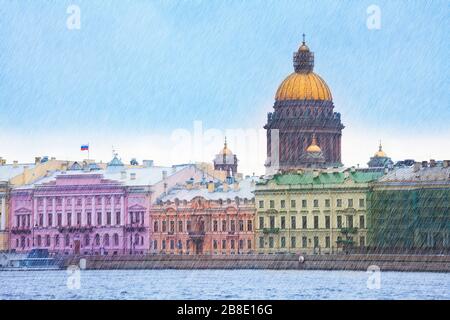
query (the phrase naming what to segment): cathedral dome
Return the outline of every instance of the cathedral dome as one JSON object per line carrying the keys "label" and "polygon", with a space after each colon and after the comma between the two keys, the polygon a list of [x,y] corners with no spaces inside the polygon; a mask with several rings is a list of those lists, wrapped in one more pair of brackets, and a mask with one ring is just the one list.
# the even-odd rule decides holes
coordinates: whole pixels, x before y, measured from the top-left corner
{"label": "cathedral dome", "polygon": [[323,79],[318,75],[312,72],[306,73],[300,73],[294,72],[283,81],[277,90],[275,98],[277,101],[284,100],[323,100],[332,101],[332,97],[330,89]]}
{"label": "cathedral dome", "polygon": [[293,59],[295,72],[291,74],[282,82],[277,91],[275,97],[275,101],[294,100],[313,100],[332,101],[331,91],[326,83],[320,76],[313,72],[314,62],[314,55],[306,44],[305,39],[304,38],[302,44],[299,48],[298,51],[294,53],[294,57]]}
{"label": "cathedral dome", "polygon": [[306,151],[309,153],[318,153],[322,152],[320,147],[318,146],[317,141],[315,134],[313,134],[312,141],[312,143],[307,147]]}

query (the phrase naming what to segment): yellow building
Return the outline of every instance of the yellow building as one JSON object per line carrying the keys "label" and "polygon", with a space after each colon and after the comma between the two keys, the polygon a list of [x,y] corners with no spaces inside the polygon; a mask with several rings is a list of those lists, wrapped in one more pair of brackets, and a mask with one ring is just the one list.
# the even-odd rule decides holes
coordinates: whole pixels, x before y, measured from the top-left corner
{"label": "yellow building", "polygon": [[366,197],[370,182],[375,180],[384,173],[377,172],[364,172],[353,168],[344,170],[333,169],[301,171],[275,175],[257,183],[255,192],[256,218],[255,242],[257,251],[263,253],[299,253],[303,254],[324,253],[333,253],[354,246],[366,246]]}

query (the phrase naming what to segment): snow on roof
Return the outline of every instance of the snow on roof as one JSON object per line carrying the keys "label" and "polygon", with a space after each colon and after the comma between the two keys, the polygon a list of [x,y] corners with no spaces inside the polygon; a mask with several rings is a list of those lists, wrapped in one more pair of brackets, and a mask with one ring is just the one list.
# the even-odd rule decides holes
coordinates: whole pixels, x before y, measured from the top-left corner
{"label": "snow on roof", "polygon": [[209,192],[206,186],[202,188],[194,188],[189,190],[182,186],[176,187],[170,190],[167,195],[166,195],[159,200],[164,201],[173,201],[176,199],[183,201],[184,200],[189,201],[197,197],[201,197],[208,200],[224,200],[229,199],[233,200],[237,197],[243,199],[250,199],[254,198],[253,192],[255,188],[255,183],[258,178],[256,177],[250,177],[243,180],[239,181],[239,189],[237,190],[234,189],[233,185],[229,185],[228,191],[223,191],[223,185],[217,186],[214,192]]}
{"label": "snow on roof", "polygon": [[0,165],[0,181],[7,181],[14,177],[19,175],[23,173],[26,168],[34,168],[36,164],[26,163],[24,164],[10,164]]}

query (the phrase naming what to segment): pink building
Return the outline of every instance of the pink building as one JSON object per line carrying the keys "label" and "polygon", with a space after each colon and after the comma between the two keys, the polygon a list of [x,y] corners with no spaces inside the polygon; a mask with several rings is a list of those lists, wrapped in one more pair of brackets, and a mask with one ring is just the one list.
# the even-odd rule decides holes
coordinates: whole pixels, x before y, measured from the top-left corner
{"label": "pink building", "polygon": [[157,254],[245,254],[254,252],[254,219],[255,211],[253,190],[255,184],[254,179],[248,178],[238,183],[228,179],[228,183],[213,182],[205,183],[195,183],[193,179],[187,181],[183,187],[175,187],[162,197],[150,210],[150,226],[151,252]]}
{"label": "pink building", "polygon": [[149,212],[153,200],[160,196],[167,190],[191,177],[199,178],[204,174],[193,165],[185,165],[169,167],[158,167],[154,166],[142,167],[124,166],[118,158],[114,158],[103,171],[94,164],[82,166],[77,164],[68,170],[53,172],[31,185],[16,188],[11,191],[9,228],[10,232],[10,249],[19,252],[25,252],[35,248],[44,248],[54,253],[71,254],[102,254],[106,255],[125,254],[143,254],[149,251]]}

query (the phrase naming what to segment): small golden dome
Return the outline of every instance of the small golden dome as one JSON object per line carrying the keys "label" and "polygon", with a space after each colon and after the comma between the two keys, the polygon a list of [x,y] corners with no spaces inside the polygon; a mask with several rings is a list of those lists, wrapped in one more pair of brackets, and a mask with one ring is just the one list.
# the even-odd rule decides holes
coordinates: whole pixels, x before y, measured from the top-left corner
{"label": "small golden dome", "polygon": [[226,136],[225,139],[224,146],[223,148],[219,153],[219,155],[231,155],[232,153],[232,152],[227,146]]}
{"label": "small golden dome", "polygon": [[379,148],[379,150],[375,153],[374,157],[387,157],[387,154],[382,150],[382,146],[380,141]]}
{"label": "small golden dome", "polygon": [[310,153],[319,153],[321,152],[321,148],[317,145],[317,140],[315,134],[313,134],[311,145],[307,147],[306,151]]}
{"label": "small golden dome", "polygon": [[281,84],[277,90],[275,98],[277,101],[284,100],[323,100],[332,101],[332,96],[329,87],[321,77],[313,72],[305,73],[298,73],[294,72],[287,77]]}

